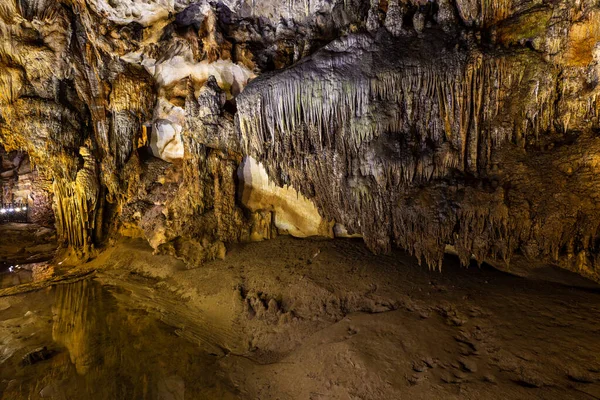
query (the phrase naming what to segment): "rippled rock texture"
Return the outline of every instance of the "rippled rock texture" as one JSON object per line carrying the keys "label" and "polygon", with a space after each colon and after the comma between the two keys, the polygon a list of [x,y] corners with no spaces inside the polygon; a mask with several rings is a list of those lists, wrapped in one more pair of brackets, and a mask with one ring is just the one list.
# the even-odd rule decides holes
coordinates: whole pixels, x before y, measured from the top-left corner
{"label": "rippled rock texture", "polygon": [[[43,174],[51,179],[59,241],[84,259],[117,234],[146,238],[156,252],[175,254],[192,266],[224,256],[226,243],[270,238],[279,233],[362,236],[372,250],[386,252],[398,244],[436,268],[449,246],[467,263],[473,257],[503,266],[520,257],[534,265],[555,264],[600,281],[598,188],[600,35],[600,8],[596,1],[437,0],[260,1],[201,1],[7,0],[0,7],[0,142],[9,150],[25,150]],[[265,185],[263,174],[257,162],[261,163],[271,180]]]}

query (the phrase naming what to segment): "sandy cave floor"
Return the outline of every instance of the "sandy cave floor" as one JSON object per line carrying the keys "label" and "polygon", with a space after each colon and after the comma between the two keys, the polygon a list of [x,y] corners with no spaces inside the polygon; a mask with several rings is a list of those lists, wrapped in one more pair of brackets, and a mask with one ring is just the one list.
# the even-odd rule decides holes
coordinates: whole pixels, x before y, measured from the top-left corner
{"label": "sandy cave floor", "polygon": [[182,262],[168,256],[155,256],[142,241],[123,240],[90,263],[68,271],[50,282],[38,282],[0,290],[0,399],[377,399],[600,399],[600,291],[594,284],[579,288],[513,276],[485,266],[461,268],[455,258],[447,257],[442,274],[417,265],[416,261],[401,251],[388,256],[373,256],[359,240],[300,240],[282,237],[270,241],[232,246],[225,260],[188,270]]}

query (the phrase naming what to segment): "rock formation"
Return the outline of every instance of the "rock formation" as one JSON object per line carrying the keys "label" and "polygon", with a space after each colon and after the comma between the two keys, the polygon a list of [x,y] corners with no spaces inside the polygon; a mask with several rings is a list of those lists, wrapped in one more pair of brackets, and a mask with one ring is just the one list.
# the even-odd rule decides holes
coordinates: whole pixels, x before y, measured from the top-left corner
{"label": "rock formation", "polygon": [[26,152],[52,192],[59,241],[84,259],[118,234],[145,237],[157,252],[175,254],[192,266],[224,255],[226,243],[267,239],[281,232],[301,236],[361,235],[373,251],[385,252],[398,245],[437,268],[446,249],[453,248],[465,264],[472,258],[502,266],[519,256],[534,264],[554,264],[600,281],[599,182],[600,5],[595,0],[359,0],[262,2],[246,0],[206,1],[6,0],[0,6],[0,143],[8,150]]}

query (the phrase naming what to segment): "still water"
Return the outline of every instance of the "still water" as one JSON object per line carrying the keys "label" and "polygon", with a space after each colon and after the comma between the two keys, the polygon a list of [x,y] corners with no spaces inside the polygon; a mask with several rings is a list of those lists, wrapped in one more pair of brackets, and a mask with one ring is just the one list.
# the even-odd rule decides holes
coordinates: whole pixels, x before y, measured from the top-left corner
{"label": "still water", "polygon": [[217,367],[218,356],[177,335],[175,329],[167,325],[139,306],[123,300],[127,295],[114,296],[122,289],[103,285],[91,278],[72,283],[57,285],[49,288],[16,296],[0,297],[0,398],[9,400],[47,398],[56,399],[220,399],[237,398],[235,390],[224,383]]}

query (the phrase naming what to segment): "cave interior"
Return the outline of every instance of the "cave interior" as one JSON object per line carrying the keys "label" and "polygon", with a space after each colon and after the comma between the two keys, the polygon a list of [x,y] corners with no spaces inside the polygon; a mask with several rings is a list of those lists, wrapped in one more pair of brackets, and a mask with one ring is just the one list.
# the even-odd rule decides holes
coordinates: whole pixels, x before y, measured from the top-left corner
{"label": "cave interior", "polygon": [[0,15],[0,400],[39,399],[382,399],[600,399],[600,5],[598,0],[301,0],[1,0]]}

